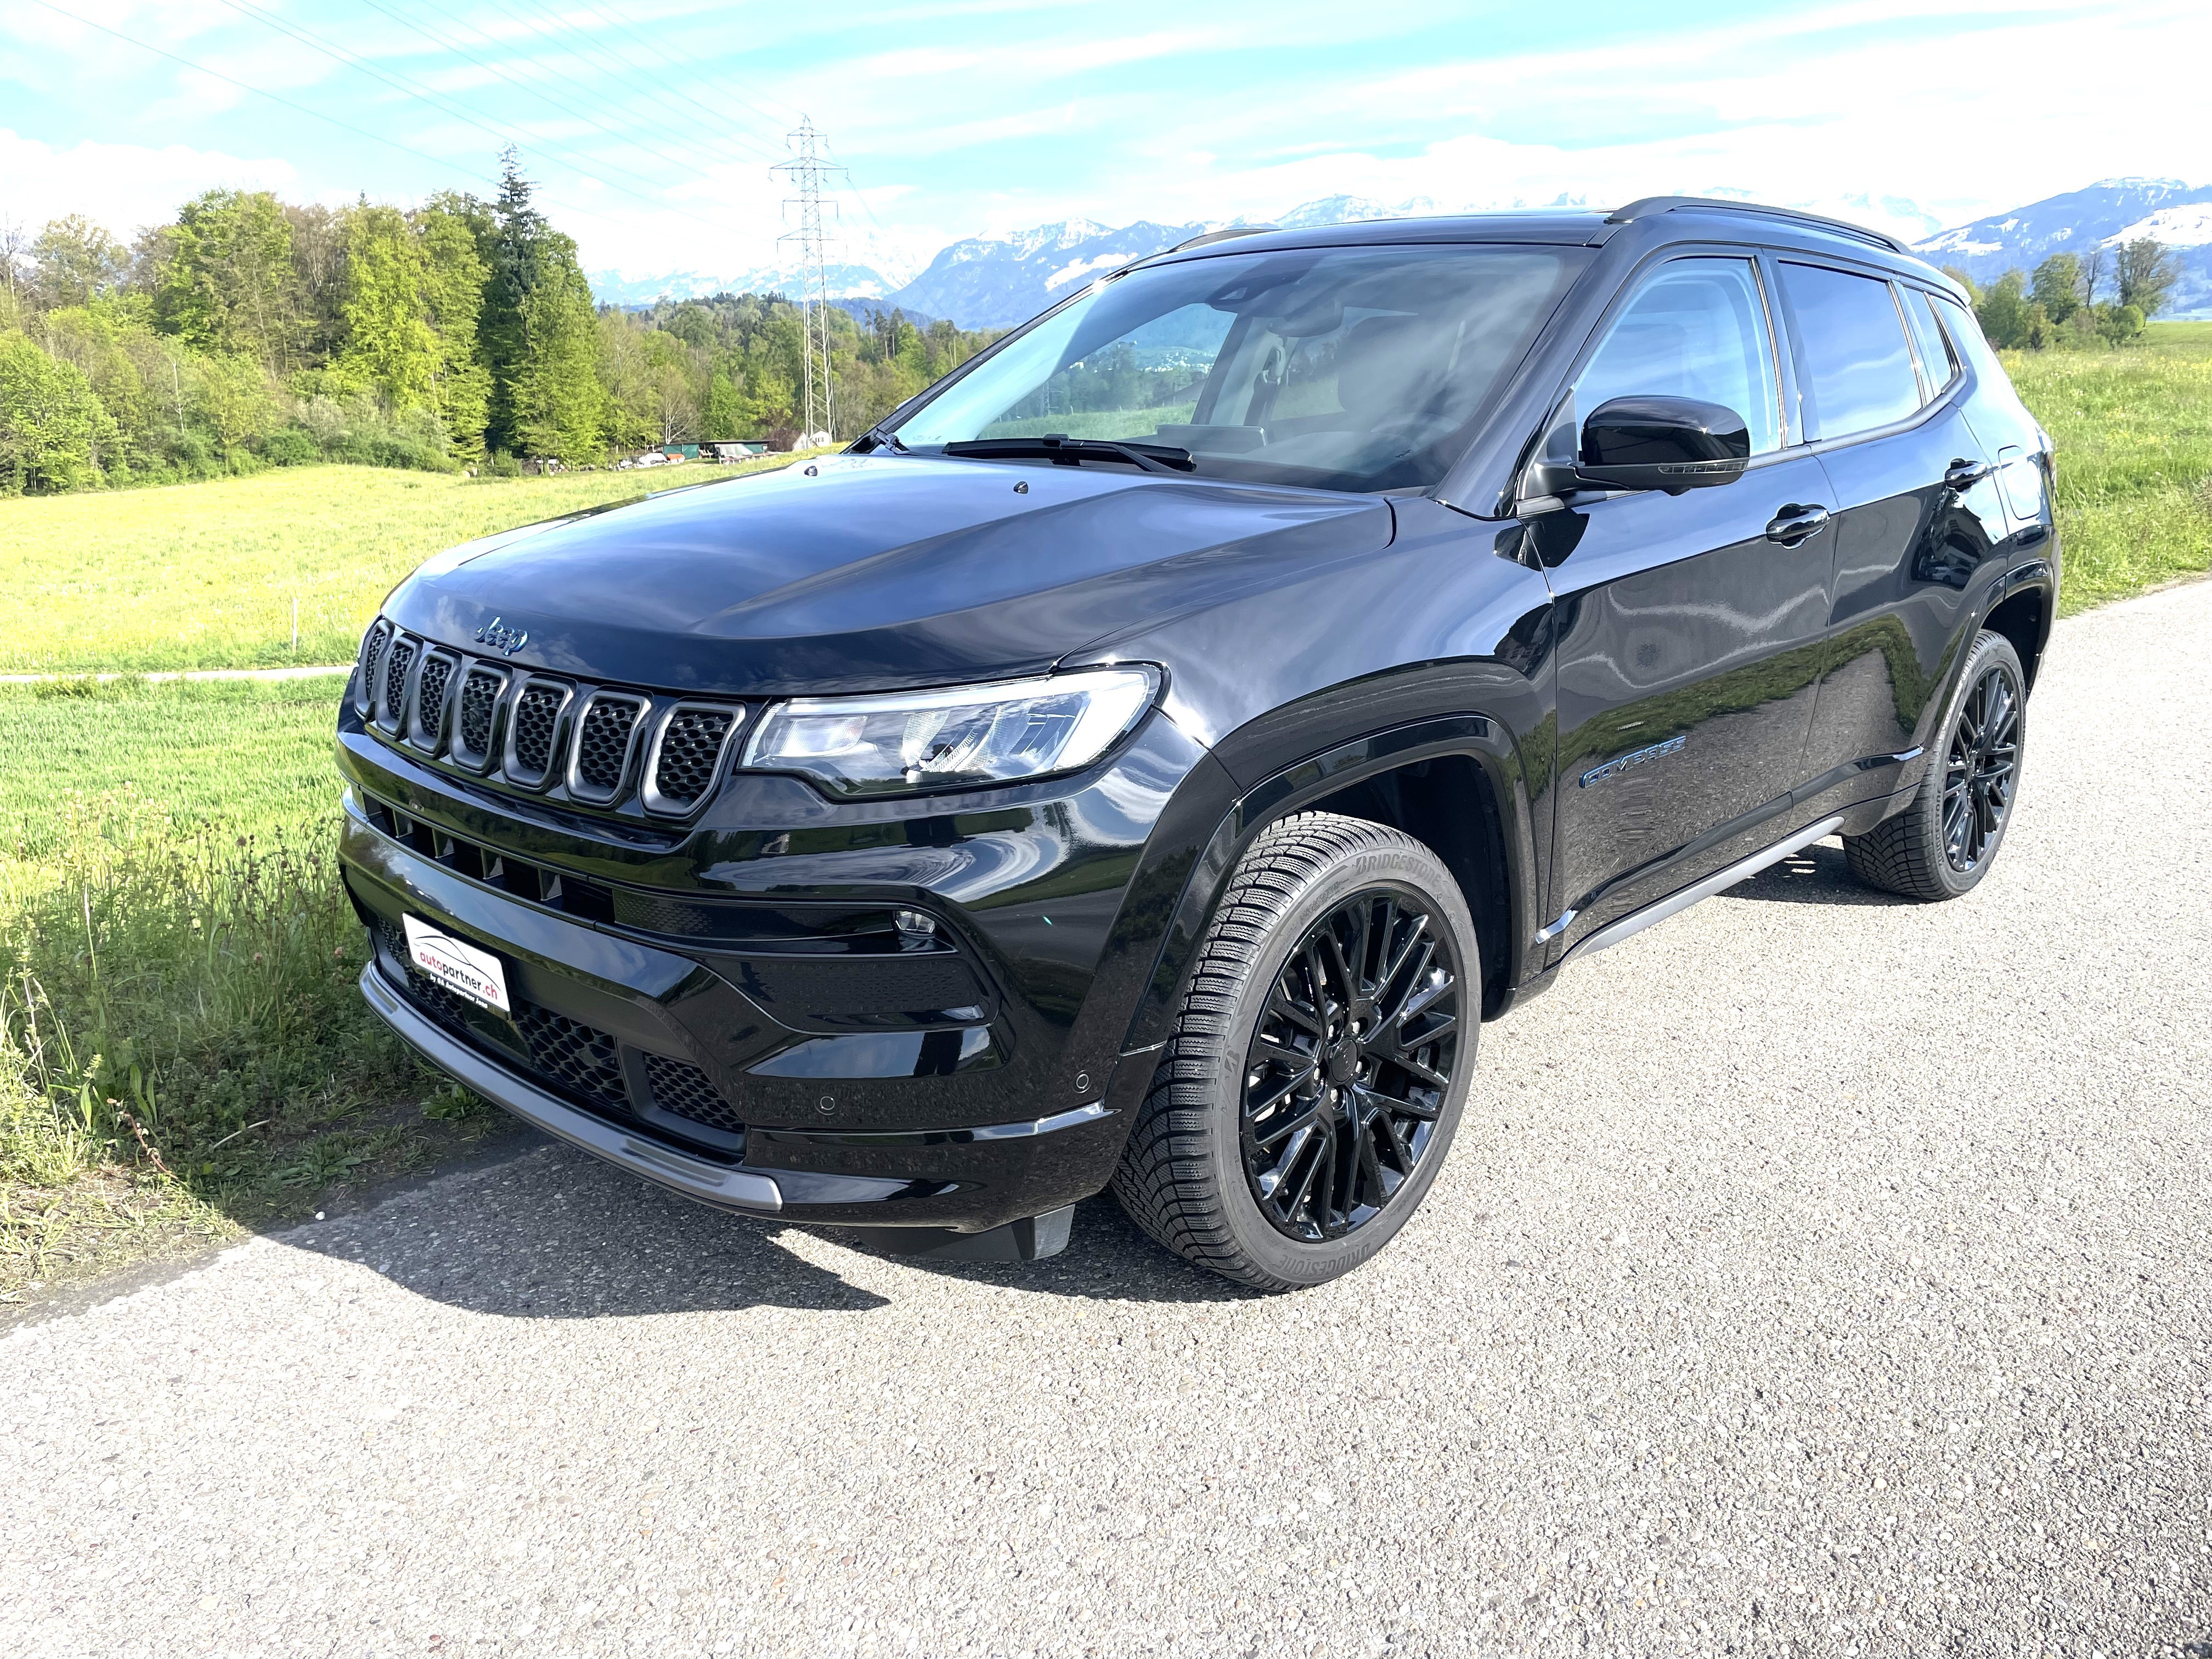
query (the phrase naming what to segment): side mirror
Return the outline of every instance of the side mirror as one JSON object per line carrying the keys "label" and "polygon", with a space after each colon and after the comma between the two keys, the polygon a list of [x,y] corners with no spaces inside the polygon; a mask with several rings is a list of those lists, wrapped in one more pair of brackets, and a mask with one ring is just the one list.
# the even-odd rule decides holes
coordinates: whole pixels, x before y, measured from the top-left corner
{"label": "side mirror", "polygon": [[1725,406],[1683,397],[1648,395],[1612,398],[1592,412],[1583,426],[1574,477],[1583,486],[1636,490],[1657,489],[1670,494],[1732,483],[1747,470],[1750,454],[1749,434],[1744,418]]}

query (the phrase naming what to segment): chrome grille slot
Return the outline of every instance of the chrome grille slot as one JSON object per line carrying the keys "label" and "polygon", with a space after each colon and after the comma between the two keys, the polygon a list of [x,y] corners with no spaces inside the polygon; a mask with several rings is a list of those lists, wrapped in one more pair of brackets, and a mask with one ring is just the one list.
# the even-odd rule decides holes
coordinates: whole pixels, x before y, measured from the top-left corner
{"label": "chrome grille slot", "polygon": [[364,635],[361,648],[355,696],[356,712],[364,719],[370,716],[375,707],[378,685],[378,672],[381,663],[383,652],[392,633],[390,625],[380,620],[373,623]]}
{"label": "chrome grille slot", "polygon": [[410,739],[416,746],[435,752],[443,739],[447,694],[459,660],[450,653],[434,649],[425,653],[417,680],[413,717],[410,722]]}
{"label": "chrome grille slot", "polygon": [[580,715],[568,778],[569,792],[582,799],[606,804],[619,797],[627,780],[630,754],[647,702],[641,696],[602,691],[592,694]]}
{"label": "chrome grille slot", "polygon": [[506,771],[512,781],[534,787],[544,783],[550,773],[561,719],[574,690],[565,683],[532,678],[525,682],[510,710],[507,743]]}
{"label": "chrome grille slot", "polygon": [[676,814],[690,811],[714,787],[730,737],[741,721],[741,712],[734,707],[679,703],[672,709],[656,732],[643,793],[645,805],[653,811]]}
{"label": "chrome grille slot", "polygon": [[411,671],[419,651],[418,641],[401,635],[393,639],[385,656],[377,721],[387,730],[396,732],[403,728],[406,710],[406,699]]}
{"label": "chrome grille slot", "polygon": [[503,672],[475,664],[465,673],[459,693],[449,751],[458,763],[480,769],[490,760],[500,700],[507,682]]}

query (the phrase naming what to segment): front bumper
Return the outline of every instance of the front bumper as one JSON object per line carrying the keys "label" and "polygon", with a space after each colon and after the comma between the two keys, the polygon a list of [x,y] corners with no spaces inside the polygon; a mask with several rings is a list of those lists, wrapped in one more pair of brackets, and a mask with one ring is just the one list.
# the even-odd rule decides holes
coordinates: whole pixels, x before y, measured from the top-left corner
{"label": "front bumper", "polygon": [[[489,864],[456,854],[454,838],[358,792],[349,794],[339,854],[345,885],[373,945],[361,988],[372,1009],[430,1063],[541,1129],[664,1187],[719,1207],[803,1223],[974,1235],[1056,1211],[1102,1188],[1110,1176],[1158,1057],[1147,1052],[1088,1070],[1091,1088],[1060,1107],[1008,1061],[1035,1042],[1035,1016],[1000,989],[1000,975],[979,955],[969,964],[986,989],[981,1021],[964,1028],[823,1033],[782,1003],[756,1000],[754,968],[712,945],[560,911],[542,888],[533,901],[497,888]],[[435,985],[410,963],[401,921],[410,915],[497,956],[505,965],[514,1016],[504,1018]],[[848,1060],[874,1045],[890,1059],[867,1076]],[[841,961],[861,975],[906,964],[896,957]],[[824,1053],[842,1069],[833,1075],[808,1069]]]}

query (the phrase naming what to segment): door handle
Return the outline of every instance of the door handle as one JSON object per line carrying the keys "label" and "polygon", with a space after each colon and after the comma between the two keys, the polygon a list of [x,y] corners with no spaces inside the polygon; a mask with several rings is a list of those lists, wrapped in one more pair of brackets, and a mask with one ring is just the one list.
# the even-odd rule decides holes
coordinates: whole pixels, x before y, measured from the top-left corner
{"label": "door handle", "polygon": [[1961,459],[1954,460],[1944,474],[1942,481],[1946,488],[1956,491],[1964,491],[1988,478],[1996,470],[1994,465],[1987,461],[1978,461]]}
{"label": "door handle", "polygon": [[1817,505],[1791,505],[1784,506],[1765,528],[1765,534],[1768,539],[1787,545],[1794,546],[1820,532],[1826,526],[1831,515],[1826,507]]}

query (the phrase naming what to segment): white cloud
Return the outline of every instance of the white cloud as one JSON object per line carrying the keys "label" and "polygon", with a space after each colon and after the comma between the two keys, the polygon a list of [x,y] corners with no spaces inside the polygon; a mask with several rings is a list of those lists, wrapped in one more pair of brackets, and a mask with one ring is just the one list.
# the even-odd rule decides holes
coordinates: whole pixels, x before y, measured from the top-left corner
{"label": "white cloud", "polygon": [[248,158],[179,145],[160,147],[86,142],[62,150],[0,128],[0,214],[33,228],[68,213],[83,214],[125,239],[138,227],[169,220],[180,203],[210,188],[267,189],[296,196],[297,170],[290,162],[273,158]]}

